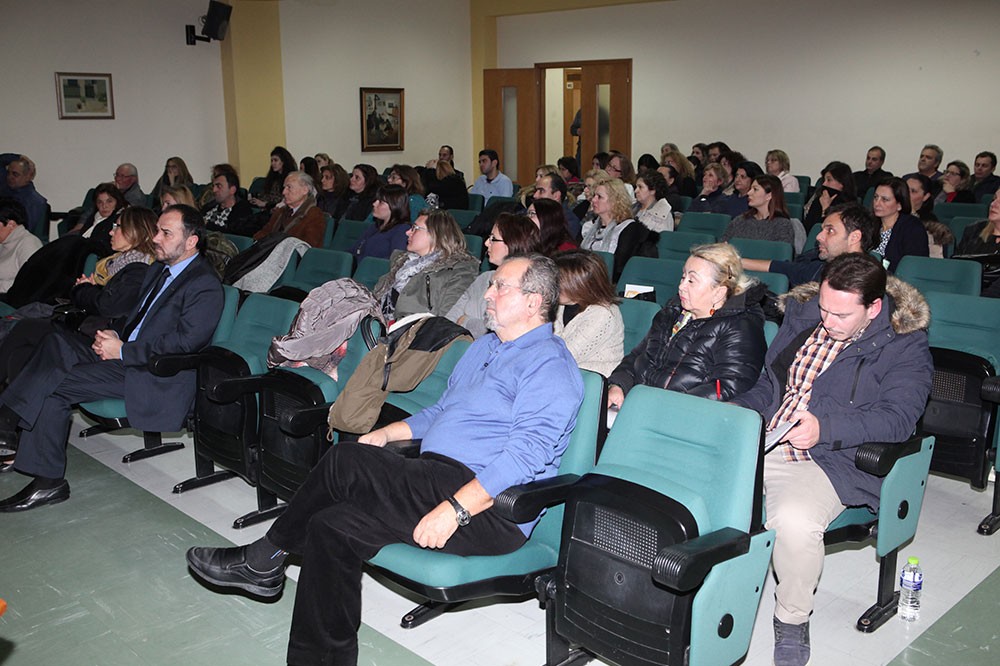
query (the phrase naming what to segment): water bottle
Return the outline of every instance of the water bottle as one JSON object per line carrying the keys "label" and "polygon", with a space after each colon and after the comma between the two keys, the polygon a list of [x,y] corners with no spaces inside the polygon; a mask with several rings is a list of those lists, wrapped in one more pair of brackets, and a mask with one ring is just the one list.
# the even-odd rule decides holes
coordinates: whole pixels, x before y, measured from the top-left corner
{"label": "water bottle", "polygon": [[900,618],[905,621],[915,621],[919,618],[920,600],[923,577],[918,557],[909,557],[900,574],[900,594],[898,606],[898,613]]}

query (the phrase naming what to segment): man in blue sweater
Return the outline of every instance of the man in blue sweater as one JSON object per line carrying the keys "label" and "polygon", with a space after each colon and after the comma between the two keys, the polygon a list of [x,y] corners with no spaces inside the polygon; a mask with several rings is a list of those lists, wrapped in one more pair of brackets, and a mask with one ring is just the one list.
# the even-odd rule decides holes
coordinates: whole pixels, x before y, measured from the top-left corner
{"label": "man in blue sweater", "polygon": [[[494,334],[483,336],[471,346],[454,369],[447,389],[435,405],[361,437],[358,443],[339,443],[323,458],[263,539],[241,548],[192,548],[187,554],[188,565],[201,579],[267,598],[282,591],[287,553],[301,554],[302,566],[292,619],[288,651],[288,663],[357,664],[357,629],[360,624],[362,564],[386,545],[400,542],[460,555],[508,554],[524,544],[536,521],[517,526],[490,511],[495,496],[511,486],[554,476],[572,431],[584,390],[576,363],[561,340],[553,335],[551,323],[558,300],[558,272],[553,261],[538,254],[508,260],[498,269],[485,295],[487,318]],[[420,458],[404,458],[383,448],[390,441],[422,439]]]}

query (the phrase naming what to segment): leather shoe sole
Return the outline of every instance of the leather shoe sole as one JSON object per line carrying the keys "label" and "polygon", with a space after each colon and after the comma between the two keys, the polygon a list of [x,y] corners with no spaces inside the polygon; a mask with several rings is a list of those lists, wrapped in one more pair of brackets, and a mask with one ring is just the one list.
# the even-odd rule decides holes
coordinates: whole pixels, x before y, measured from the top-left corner
{"label": "leather shoe sole", "polygon": [[13,512],[24,511],[47,505],[54,504],[67,500],[70,495],[70,488],[67,480],[63,479],[60,485],[53,488],[39,489],[33,481],[18,493],[0,502],[0,512]]}
{"label": "leather shoe sole", "polygon": [[195,547],[188,550],[186,557],[189,567],[197,576],[210,583],[223,587],[240,589],[255,596],[269,598],[278,596],[282,591],[285,578],[283,565],[270,572],[261,574],[249,568],[245,558],[245,547],[215,548]]}
{"label": "leather shoe sole", "polygon": [[0,458],[8,458],[14,456],[17,452],[19,440],[19,434],[15,431],[0,430]]}

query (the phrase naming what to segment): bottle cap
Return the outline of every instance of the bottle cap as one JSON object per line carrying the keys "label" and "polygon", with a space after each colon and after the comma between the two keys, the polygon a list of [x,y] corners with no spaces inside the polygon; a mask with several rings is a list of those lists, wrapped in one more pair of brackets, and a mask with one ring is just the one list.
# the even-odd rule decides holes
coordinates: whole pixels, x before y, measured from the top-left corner
{"label": "bottle cap", "polygon": [[914,565],[915,566],[919,564],[919,558],[910,556],[907,561],[910,565]]}

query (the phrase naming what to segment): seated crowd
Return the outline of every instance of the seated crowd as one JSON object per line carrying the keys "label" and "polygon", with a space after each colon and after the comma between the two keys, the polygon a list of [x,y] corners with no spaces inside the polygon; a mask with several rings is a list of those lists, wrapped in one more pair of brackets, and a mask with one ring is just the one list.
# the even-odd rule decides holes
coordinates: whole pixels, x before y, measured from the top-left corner
{"label": "seated crowd", "polygon": [[[266,174],[244,191],[235,167],[214,164],[210,186],[198,187],[181,157],[170,157],[149,198],[141,191],[134,165],[119,165],[114,181],[96,185],[92,201],[65,220],[63,235],[44,246],[30,228],[39,198],[31,183],[35,166],[26,156],[9,156],[7,186],[0,194],[0,289],[13,312],[0,330],[0,472],[17,472],[32,479],[22,491],[0,502],[0,513],[27,510],[67,500],[66,433],[73,405],[98,398],[123,398],[132,427],[153,431],[179,430],[193,405],[194,371],[161,378],[147,369],[152,356],[196,352],[209,343],[223,308],[222,281],[231,285],[280,255],[279,275],[294,251],[327,247],[349,220],[365,225],[347,249],[356,264],[370,257],[387,263],[371,294],[385,324],[422,312],[444,317],[465,328],[475,341],[455,367],[445,393],[434,406],[329,450],[264,538],[244,548],[194,548],[187,563],[202,580],[268,598],[280,594],[288,555],[304,557],[288,649],[288,663],[357,663],[361,564],[386,544],[400,542],[462,555],[507,553],[521,547],[536,521],[514,526],[491,512],[494,497],[510,486],[554,475],[583,397],[578,367],[607,377],[611,417],[639,384],[737,404],[759,412],[769,432],[787,422],[797,423],[765,461],[767,526],[777,531],[773,563],[779,582],[774,613],[775,664],[805,664],[809,659],[809,619],[823,558],[822,532],[845,506],[876,506],[880,479],[853,470],[853,449],[866,441],[901,441],[910,435],[927,401],[933,369],[927,342],[928,308],[920,292],[893,276],[903,257],[953,249],[955,255],[1000,254],[1000,184],[993,152],[976,155],[974,172],[959,160],[938,171],[944,154],[933,144],[923,147],[916,172],[897,178],[882,169],[886,151],[873,146],[860,173],[838,160],[825,165],[815,189],[793,176],[786,152],[769,150],[763,168],[723,143],[695,144],[687,157],[670,143],[636,162],[623,152],[598,153],[584,171],[571,156],[537,168],[534,183],[519,189],[501,170],[496,150],[479,152],[479,177],[468,187],[448,145],[422,167],[394,163],[382,177],[370,163],[347,170],[322,152],[297,163],[286,148],[274,147]],[[724,214],[717,241],[690,247],[676,290],[628,348],[619,280],[633,257],[658,258],[663,235],[684,232],[687,214]],[[967,226],[958,238],[934,216],[935,204],[991,201],[986,219]],[[730,240],[768,241],[786,246],[791,260],[741,256]],[[412,461],[384,451],[385,442],[422,437],[424,455]],[[787,276],[790,293],[773,294],[753,272]],[[464,228],[449,211],[468,211],[472,194],[486,204]],[[485,258],[469,252],[470,235],[484,238]],[[763,333],[768,318],[781,326],[769,347]],[[78,315],[72,318],[55,304],[66,301]],[[99,259],[89,275],[83,269],[91,254]],[[291,238],[296,245],[287,255],[277,250]],[[481,447],[461,447],[474,434]]]}

